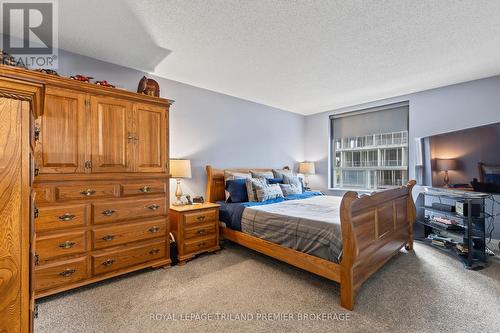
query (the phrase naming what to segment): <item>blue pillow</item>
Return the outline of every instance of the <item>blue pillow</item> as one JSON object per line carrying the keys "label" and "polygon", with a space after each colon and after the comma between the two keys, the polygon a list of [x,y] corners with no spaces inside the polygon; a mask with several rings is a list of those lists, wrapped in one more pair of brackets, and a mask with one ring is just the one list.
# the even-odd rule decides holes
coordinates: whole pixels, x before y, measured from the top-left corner
{"label": "blue pillow", "polygon": [[490,183],[498,185],[500,185],[500,174],[485,174],[485,181],[486,183]]}
{"label": "blue pillow", "polygon": [[246,179],[235,179],[233,180],[227,180],[226,183],[226,188],[225,188],[229,193],[229,197],[227,201],[228,202],[232,203],[243,202],[248,202],[248,197],[246,183]]}
{"label": "blue pillow", "polygon": [[268,184],[283,184],[284,181],[283,178],[268,178],[266,179]]}

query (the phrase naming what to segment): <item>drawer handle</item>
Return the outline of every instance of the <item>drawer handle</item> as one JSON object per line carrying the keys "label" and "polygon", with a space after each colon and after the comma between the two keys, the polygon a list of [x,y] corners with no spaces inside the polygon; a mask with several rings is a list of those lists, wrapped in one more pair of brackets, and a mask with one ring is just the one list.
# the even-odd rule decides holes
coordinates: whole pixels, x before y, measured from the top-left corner
{"label": "drawer handle", "polygon": [[153,249],[150,251],[149,252],[150,255],[155,255],[159,253],[161,251],[158,249]]}
{"label": "drawer handle", "polygon": [[204,242],[200,243],[199,242],[198,247],[203,247],[207,244]]}
{"label": "drawer handle", "polygon": [[113,235],[107,235],[103,237],[102,236],[102,240],[107,241],[111,241],[116,237]]}
{"label": "drawer handle", "polygon": [[95,194],[96,192],[96,191],[92,189],[88,189],[79,193],[83,194],[81,195],[87,196],[91,196]]}
{"label": "drawer handle", "polygon": [[109,267],[114,264],[115,260],[113,259],[107,259],[106,261],[102,262],[102,266],[103,265],[107,267]]}
{"label": "drawer handle", "polygon": [[156,226],[154,226],[150,228],[147,230],[151,233],[158,233],[156,232],[160,231],[160,227]]}
{"label": "drawer handle", "polygon": [[108,216],[112,216],[115,212],[115,210],[113,210],[107,209],[109,210],[104,210],[102,213],[103,215]]}
{"label": "drawer handle", "polygon": [[156,204],[153,204],[146,207],[153,211],[155,211],[159,209],[160,207],[160,206]]}
{"label": "drawer handle", "polygon": [[76,269],[66,269],[66,270],[59,273],[60,276],[64,277],[68,277],[75,273],[76,271]]}
{"label": "drawer handle", "polygon": [[203,215],[198,217],[197,216],[197,221],[202,222],[204,221],[206,217]]}
{"label": "drawer handle", "polygon": [[201,235],[205,234],[206,233],[205,229],[200,229],[202,230],[198,230],[197,233]]}
{"label": "drawer handle", "polygon": [[58,220],[65,221],[70,221],[72,220],[77,216],[67,213],[64,214],[58,217],[60,219]]}
{"label": "drawer handle", "polygon": [[146,185],[146,186],[141,187],[140,190],[142,193],[147,193],[151,191],[151,188],[150,187]]}
{"label": "drawer handle", "polygon": [[66,241],[66,242],[59,244],[59,247],[63,249],[69,249],[73,247],[76,243],[71,241]]}

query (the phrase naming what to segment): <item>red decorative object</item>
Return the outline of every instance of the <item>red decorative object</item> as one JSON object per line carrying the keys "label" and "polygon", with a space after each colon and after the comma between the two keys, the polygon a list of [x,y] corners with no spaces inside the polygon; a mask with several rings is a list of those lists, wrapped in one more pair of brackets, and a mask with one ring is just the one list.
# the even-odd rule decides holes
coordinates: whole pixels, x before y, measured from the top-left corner
{"label": "red decorative object", "polygon": [[115,86],[110,84],[110,83],[105,80],[101,80],[103,81],[96,81],[95,84],[107,87],[115,88]]}
{"label": "red decorative object", "polygon": [[90,80],[94,78],[92,77],[91,77],[80,75],[76,75],[74,76],[70,76],[70,79],[76,80],[78,81],[90,83]]}
{"label": "red decorative object", "polygon": [[146,76],[143,76],[138,85],[138,87],[137,92],[140,93],[152,96],[159,97],[160,95],[160,90],[159,85],[155,80],[147,78]]}

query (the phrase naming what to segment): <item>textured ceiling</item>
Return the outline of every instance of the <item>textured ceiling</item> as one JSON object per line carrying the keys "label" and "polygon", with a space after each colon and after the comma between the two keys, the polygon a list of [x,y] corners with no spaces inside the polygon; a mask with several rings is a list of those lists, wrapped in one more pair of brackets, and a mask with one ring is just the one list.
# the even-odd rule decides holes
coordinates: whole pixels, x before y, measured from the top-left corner
{"label": "textured ceiling", "polygon": [[414,0],[360,1],[309,0],[300,1],[284,0],[152,0],[148,1],[100,0],[59,0],[59,46],[64,49],[114,63],[147,71],[163,77],[302,114],[310,114],[341,107],[484,77],[500,74],[500,1]]}

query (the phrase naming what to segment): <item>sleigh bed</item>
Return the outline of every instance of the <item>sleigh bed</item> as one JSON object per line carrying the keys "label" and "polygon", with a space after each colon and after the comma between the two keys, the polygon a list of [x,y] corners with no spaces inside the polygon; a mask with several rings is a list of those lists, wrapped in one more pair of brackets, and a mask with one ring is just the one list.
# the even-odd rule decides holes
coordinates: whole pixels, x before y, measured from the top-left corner
{"label": "sleigh bed", "polygon": [[[413,223],[416,215],[414,202],[412,198],[412,189],[415,184],[413,180],[404,186],[379,192],[371,195],[359,196],[357,192],[348,191],[341,200],[335,203],[339,221],[341,235],[337,235],[340,240],[341,255],[338,260],[327,259],[301,251],[237,230],[221,223],[221,231],[223,238],[336,282],[340,283],[340,305],[347,309],[353,309],[356,292],[366,280],[404,247],[408,250],[413,250]],[[206,194],[208,202],[219,202],[225,200],[225,189],[224,170],[207,166],[207,190]],[[225,169],[234,172],[269,171],[272,169]],[[249,206],[248,211],[254,214],[266,209],[253,209]],[[286,224],[289,217],[284,215],[281,227]],[[306,199],[313,203],[319,199]]]}

